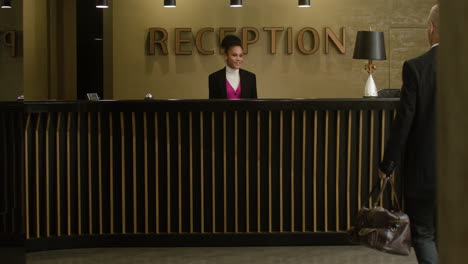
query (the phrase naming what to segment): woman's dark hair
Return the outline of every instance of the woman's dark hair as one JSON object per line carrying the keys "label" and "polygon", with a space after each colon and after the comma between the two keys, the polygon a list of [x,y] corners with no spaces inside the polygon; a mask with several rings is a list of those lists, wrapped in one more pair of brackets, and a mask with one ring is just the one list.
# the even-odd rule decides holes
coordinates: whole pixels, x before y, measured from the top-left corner
{"label": "woman's dark hair", "polygon": [[225,36],[221,43],[221,46],[224,50],[225,54],[227,54],[230,48],[233,47],[238,46],[242,47],[242,43],[240,39],[236,36],[232,35],[228,35],[226,36]]}

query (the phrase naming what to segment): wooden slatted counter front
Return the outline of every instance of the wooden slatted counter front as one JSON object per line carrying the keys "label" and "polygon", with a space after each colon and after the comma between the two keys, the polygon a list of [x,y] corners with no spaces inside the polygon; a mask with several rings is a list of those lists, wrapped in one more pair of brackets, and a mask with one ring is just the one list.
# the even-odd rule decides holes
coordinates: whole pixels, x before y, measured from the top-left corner
{"label": "wooden slatted counter front", "polygon": [[[24,169],[17,173],[24,191],[20,204],[24,214],[22,231],[25,235],[27,248],[31,250],[78,247],[122,246],[275,245],[318,245],[347,243],[346,232],[350,227],[357,212],[373,184],[378,180],[377,169],[399,99],[314,99],[307,100],[277,99],[273,100],[178,100],[118,101],[24,102],[23,118],[15,119],[20,149],[23,156]],[[11,141],[7,131],[2,132],[2,140],[7,143]]]}

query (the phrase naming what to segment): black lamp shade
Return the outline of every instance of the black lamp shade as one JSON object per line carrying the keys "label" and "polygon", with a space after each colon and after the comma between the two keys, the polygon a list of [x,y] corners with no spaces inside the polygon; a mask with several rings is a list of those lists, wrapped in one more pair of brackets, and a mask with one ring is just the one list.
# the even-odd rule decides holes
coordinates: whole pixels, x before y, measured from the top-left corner
{"label": "black lamp shade", "polygon": [[230,6],[233,7],[241,7],[242,5],[242,0],[230,0]]}
{"label": "black lamp shade", "polygon": [[310,0],[299,0],[298,2],[298,6],[301,7],[310,7]]}
{"label": "black lamp shade", "polygon": [[379,60],[386,60],[386,54],[385,49],[384,36],[383,32],[373,31],[358,31],[354,50],[353,59]]}
{"label": "black lamp shade", "polygon": [[1,7],[4,8],[11,8],[11,0],[2,0],[1,3]]}
{"label": "black lamp shade", "polygon": [[164,6],[167,7],[175,7],[176,5],[176,0],[164,0]]}

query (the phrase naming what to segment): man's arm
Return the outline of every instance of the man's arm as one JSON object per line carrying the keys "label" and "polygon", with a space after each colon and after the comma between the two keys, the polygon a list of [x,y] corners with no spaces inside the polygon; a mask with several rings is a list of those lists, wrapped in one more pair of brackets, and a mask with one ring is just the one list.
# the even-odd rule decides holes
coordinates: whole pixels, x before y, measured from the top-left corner
{"label": "man's arm", "polygon": [[403,66],[403,71],[402,75],[403,79],[403,86],[401,92],[400,104],[398,108],[397,114],[391,130],[390,136],[386,146],[384,157],[380,165],[380,176],[389,175],[392,173],[397,163],[400,159],[402,153],[405,147],[412,124],[416,109],[418,84],[417,73],[412,64],[406,61]]}

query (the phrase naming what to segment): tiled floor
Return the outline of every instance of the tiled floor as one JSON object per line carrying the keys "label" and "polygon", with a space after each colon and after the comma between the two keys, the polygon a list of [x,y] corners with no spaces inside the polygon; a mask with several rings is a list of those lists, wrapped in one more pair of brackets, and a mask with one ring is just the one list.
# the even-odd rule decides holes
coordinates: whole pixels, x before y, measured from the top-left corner
{"label": "tiled floor", "polygon": [[27,254],[27,264],[111,264],[147,264],[151,263],[172,264],[264,264],[268,263],[275,264],[386,264],[417,264],[414,252],[408,257],[391,255],[360,246],[326,246],[316,247],[210,247],[188,248],[108,248],[63,250],[39,252]]}

